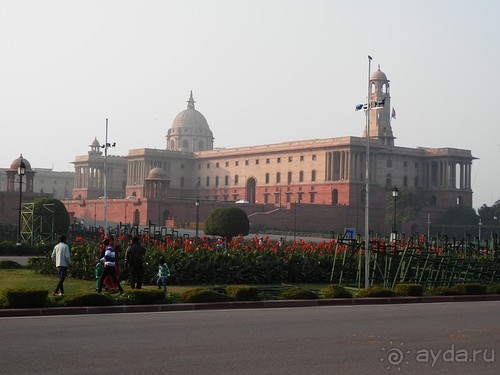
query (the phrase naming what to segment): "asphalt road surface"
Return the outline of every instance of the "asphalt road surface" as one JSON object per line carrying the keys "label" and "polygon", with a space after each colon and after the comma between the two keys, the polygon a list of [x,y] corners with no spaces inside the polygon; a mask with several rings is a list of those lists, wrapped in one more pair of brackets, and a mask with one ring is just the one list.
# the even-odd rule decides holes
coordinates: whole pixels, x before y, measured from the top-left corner
{"label": "asphalt road surface", "polygon": [[234,310],[211,310],[180,312],[0,318],[0,374],[271,374],[465,374],[500,374],[500,302],[466,302],[459,303],[347,306]]}

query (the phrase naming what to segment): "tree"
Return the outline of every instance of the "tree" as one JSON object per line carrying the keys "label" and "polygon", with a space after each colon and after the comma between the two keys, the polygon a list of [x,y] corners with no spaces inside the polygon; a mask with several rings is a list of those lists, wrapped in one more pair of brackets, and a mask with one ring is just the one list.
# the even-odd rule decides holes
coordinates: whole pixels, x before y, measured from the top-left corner
{"label": "tree", "polygon": [[68,212],[66,208],[63,203],[59,200],[54,198],[40,198],[33,201],[34,207],[34,214],[35,218],[46,213],[43,207],[44,205],[54,212],[54,233],[58,234],[62,234],[66,233],[70,225],[70,217]]}
{"label": "tree", "polygon": [[249,231],[249,220],[247,214],[242,209],[235,207],[223,207],[215,209],[207,219],[205,226],[205,233],[211,235],[217,235],[222,237],[226,237],[228,241],[233,237],[239,235],[248,235]]}
{"label": "tree", "polygon": [[[425,205],[425,201],[414,194],[406,190],[399,190],[399,194],[397,198],[396,206],[397,210],[396,224],[397,228],[401,228],[404,223],[410,222],[416,218],[419,212]],[[386,224],[392,228],[394,219],[394,199],[391,191],[386,198],[388,210],[386,214]]]}

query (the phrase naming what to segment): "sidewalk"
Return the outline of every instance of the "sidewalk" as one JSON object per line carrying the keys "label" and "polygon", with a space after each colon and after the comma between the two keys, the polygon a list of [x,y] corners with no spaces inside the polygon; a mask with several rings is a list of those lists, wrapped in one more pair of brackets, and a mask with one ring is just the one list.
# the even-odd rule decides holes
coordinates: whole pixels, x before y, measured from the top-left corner
{"label": "sidewalk", "polygon": [[131,313],[158,312],[233,309],[255,309],[278,308],[305,307],[332,306],[366,305],[383,304],[402,304],[425,303],[460,302],[500,301],[500,294],[494,295],[439,296],[413,297],[346,298],[332,299],[304,300],[289,300],[251,301],[206,303],[167,304],[153,305],[129,305],[107,306],[60,307],[46,308],[14,309],[0,309],[0,318],[5,317],[70,315],[102,314]]}

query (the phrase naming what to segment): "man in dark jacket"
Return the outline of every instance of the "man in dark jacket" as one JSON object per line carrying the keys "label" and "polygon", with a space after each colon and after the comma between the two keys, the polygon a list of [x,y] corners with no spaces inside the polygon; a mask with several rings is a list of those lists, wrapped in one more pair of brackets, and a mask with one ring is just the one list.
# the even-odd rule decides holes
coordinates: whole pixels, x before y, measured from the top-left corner
{"label": "man in dark jacket", "polygon": [[130,283],[132,289],[140,289],[142,286],[142,280],[144,269],[143,265],[144,261],[144,257],[146,250],[140,243],[138,237],[133,237],[131,246],[127,250],[125,256],[125,264],[129,267],[130,273]]}

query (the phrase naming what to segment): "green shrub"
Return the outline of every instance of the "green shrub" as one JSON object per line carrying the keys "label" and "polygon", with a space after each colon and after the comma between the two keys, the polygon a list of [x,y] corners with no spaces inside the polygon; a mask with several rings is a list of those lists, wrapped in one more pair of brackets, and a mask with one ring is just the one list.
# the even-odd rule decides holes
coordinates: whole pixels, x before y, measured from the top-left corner
{"label": "green shrub", "polygon": [[476,283],[471,283],[467,284],[459,284],[455,285],[455,289],[462,293],[462,294],[473,295],[479,295],[486,294],[488,289],[489,288],[485,285]]}
{"label": "green shrub", "polygon": [[496,285],[491,285],[489,289],[489,293],[494,294],[500,294],[500,284],[494,284]]}
{"label": "green shrub", "polygon": [[238,301],[255,301],[259,300],[259,292],[258,288],[254,286],[234,285],[230,285],[225,288],[227,295],[233,298]]}
{"label": "green shrub", "polygon": [[9,308],[39,308],[47,306],[48,294],[48,290],[38,289],[31,289],[21,288],[19,289],[9,289],[5,290],[4,294],[5,306]]}
{"label": "green shrub", "polygon": [[115,305],[116,301],[110,295],[97,293],[81,293],[77,294],[65,297],[66,306],[108,306]]}
{"label": "green shrub", "polygon": [[20,269],[24,268],[23,266],[18,263],[14,261],[8,260],[0,260],[0,269]]}
{"label": "green shrub", "polygon": [[167,299],[164,291],[160,290],[135,289],[134,289],[126,291],[122,298],[125,304],[143,305],[150,304],[162,304],[167,303]]}
{"label": "green shrub", "polygon": [[192,288],[194,289],[189,289],[180,294],[180,301],[184,303],[191,303],[214,302],[221,302],[232,301],[233,298],[225,294],[217,292],[213,290],[206,288]]}
{"label": "green shrub", "polygon": [[424,289],[422,285],[418,284],[397,284],[395,288],[395,292],[399,295],[404,296],[422,296],[424,291]]}
{"label": "green shrub", "polygon": [[323,298],[352,298],[353,296],[351,292],[343,287],[339,285],[335,285],[331,284],[332,285],[329,285],[321,291]]}
{"label": "green shrub", "polygon": [[357,296],[357,297],[361,298],[368,297],[392,297],[396,295],[397,294],[393,291],[389,289],[378,286],[374,286],[358,291]]}
{"label": "green shrub", "polygon": [[318,299],[319,297],[316,293],[310,290],[301,288],[294,288],[292,289],[286,290],[280,293],[279,295],[279,299],[288,300],[314,299]]}
{"label": "green shrub", "polygon": [[446,287],[435,287],[437,288],[430,289],[426,294],[430,295],[443,296],[461,295],[463,293],[454,288]]}

